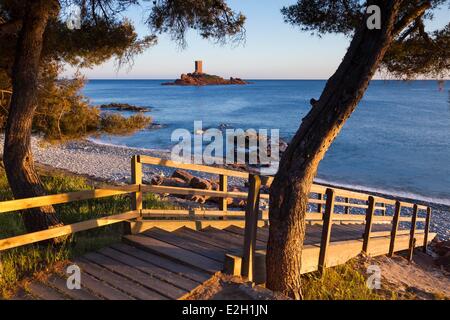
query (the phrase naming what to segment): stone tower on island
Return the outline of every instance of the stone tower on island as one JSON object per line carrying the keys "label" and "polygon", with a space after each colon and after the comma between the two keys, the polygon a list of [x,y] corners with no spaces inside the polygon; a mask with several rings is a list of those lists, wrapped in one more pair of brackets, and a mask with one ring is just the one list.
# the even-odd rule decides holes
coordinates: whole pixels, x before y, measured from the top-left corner
{"label": "stone tower on island", "polygon": [[200,60],[196,61],[195,62],[195,74],[203,74],[203,62]]}

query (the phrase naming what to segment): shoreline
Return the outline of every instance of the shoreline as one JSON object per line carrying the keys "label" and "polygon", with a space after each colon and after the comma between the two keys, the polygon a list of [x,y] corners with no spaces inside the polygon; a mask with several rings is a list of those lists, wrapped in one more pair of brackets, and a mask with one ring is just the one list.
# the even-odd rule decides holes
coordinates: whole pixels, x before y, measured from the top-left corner
{"label": "shoreline", "polygon": [[[125,184],[131,180],[130,160],[133,155],[139,154],[166,159],[170,159],[170,152],[166,150],[155,150],[109,144],[87,139],[65,142],[58,144],[50,144],[37,136],[32,136],[31,142],[34,159],[39,164],[101,181]],[[359,192],[365,192],[388,198],[395,197],[403,201],[414,201],[432,207],[434,220],[432,227],[438,231],[440,238],[450,239],[450,205],[414,198],[405,197],[400,194],[391,194],[368,188],[354,188],[340,184],[329,182],[323,179],[315,179],[317,184]],[[144,181],[149,181],[155,174],[166,177],[170,176],[174,169],[155,166],[143,166]],[[242,179],[229,177],[229,183],[236,186],[243,185]],[[196,173],[197,176],[209,178],[210,174]],[[3,145],[4,136],[0,134],[0,144]],[[4,154],[1,149],[0,155]]]}

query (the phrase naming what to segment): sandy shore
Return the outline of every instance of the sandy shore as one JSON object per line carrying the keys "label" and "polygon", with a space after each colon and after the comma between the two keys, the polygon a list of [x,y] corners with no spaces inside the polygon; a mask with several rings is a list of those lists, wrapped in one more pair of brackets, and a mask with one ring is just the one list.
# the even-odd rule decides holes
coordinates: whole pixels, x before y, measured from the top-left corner
{"label": "sandy shore", "polygon": [[[101,180],[117,183],[129,183],[131,178],[130,171],[130,160],[132,156],[137,154],[150,156],[167,159],[171,156],[168,152],[118,146],[97,143],[87,140],[76,141],[53,145],[44,142],[38,137],[32,136],[32,146],[35,162],[55,168],[69,171],[73,173]],[[421,202],[421,203],[433,206],[432,230],[438,233],[440,239],[450,239],[450,208],[439,204],[427,203]],[[148,181],[155,175],[170,176],[173,170],[165,167],[148,166],[144,166],[144,180]],[[239,179],[229,179],[230,185],[242,185],[243,181]],[[0,137],[0,145],[3,145],[4,138],[2,134]],[[195,175],[208,176],[207,174],[197,174]],[[3,150],[0,150],[1,155]]]}

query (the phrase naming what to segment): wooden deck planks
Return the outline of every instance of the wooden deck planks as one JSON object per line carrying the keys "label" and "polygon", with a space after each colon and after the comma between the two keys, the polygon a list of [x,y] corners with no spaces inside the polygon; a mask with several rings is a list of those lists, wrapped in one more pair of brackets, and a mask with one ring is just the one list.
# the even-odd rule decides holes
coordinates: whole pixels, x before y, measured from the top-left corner
{"label": "wooden deck planks", "polygon": [[196,282],[181,276],[177,274],[144,261],[111,248],[106,248],[98,251],[100,253],[108,257],[116,260],[130,267],[137,269],[142,272],[152,277],[158,278],[158,279],[168,283],[186,291],[190,292],[199,286],[199,283]]}
{"label": "wooden deck planks", "polygon": [[68,298],[67,297],[55,289],[51,287],[47,286],[41,282],[36,281],[28,284],[27,288],[31,295],[39,299],[46,300],[65,300]]}
{"label": "wooden deck planks", "polygon": [[[156,300],[168,298],[176,299],[184,295],[186,291],[152,277],[134,268],[128,266],[103,255],[96,253],[91,253],[84,256],[88,260],[97,264],[103,268],[109,270],[110,272],[105,271],[104,279],[120,289],[129,293],[137,298],[146,300],[151,299],[156,299]],[[118,274],[114,278],[111,273]]]}
{"label": "wooden deck planks", "polygon": [[223,263],[226,251],[218,248],[195,240],[187,241],[183,238],[173,233],[165,231],[161,229],[157,228],[153,228],[143,233],[143,235],[162,241],[195,253],[214,260],[220,263]]}
{"label": "wooden deck planks", "polygon": [[187,239],[193,239],[204,242],[211,245],[218,247],[218,248],[228,250],[234,248],[239,247],[238,245],[234,245],[229,242],[224,241],[220,239],[213,238],[201,232],[195,231],[189,228],[184,227],[174,231],[174,234],[176,234]]}
{"label": "wooden deck planks", "polygon": [[[31,282],[27,289],[27,295],[21,298],[60,300],[65,299],[88,300],[102,299],[115,300],[138,299],[183,299],[212,277],[211,276],[222,270],[225,254],[242,251],[244,229],[238,226],[230,226],[222,230],[210,227],[197,231],[184,227],[171,232],[156,228],[150,229],[141,234],[125,236],[124,243],[119,243],[88,254],[74,262],[82,268],[82,290],[69,290],[66,285],[65,275],[52,274],[45,282]],[[362,236],[365,228],[364,224],[337,224],[332,226],[331,237],[331,247],[342,246],[346,243],[353,243],[347,251],[357,252],[362,243]],[[314,249],[310,253],[316,256],[322,232],[322,225],[307,225],[305,239],[306,248]],[[372,231],[377,242],[390,238],[382,235],[390,230],[390,224],[379,225],[374,223]],[[268,239],[269,231],[268,227],[258,228],[257,249],[264,250]],[[334,265],[343,253],[334,252],[330,262]],[[373,254],[383,254],[384,248],[377,247]],[[305,271],[318,267],[305,265]],[[399,241],[409,236],[398,235]],[[361,243],[354,244],[355,239]]]}
{"label": "wooden deck planks", "polygon": [[[92,254],[85,255],[83,259],[76,260],[76,263],[83,271],[114,288],[118,291],[121,291],[132,299],[164,299],[165,297],[136,283],[128,279],[109,270],[103,266],[98,265],[98,260],[95,258],[99,255],[95,253],[90,253]],[[81,283],[84,281],[83,277]],[[93,258],[91,259],[87,260],[89,258]]]}
{"label": "wooden deck planks", "polygon": [[47,285],[49,285],[55,288],[67,296],[71,299],[78,300],[99,300],[99,297],[91,293],[85,289],[84,288],[71,290],[67,288],[67,280],[64,278],[58,275],[51,275],[47,280]]}
{"label": "wooden deck planks", "polygon": [[[245,230],[242,228],[235,226],[230,226],[222,230],[224,231],[232,233],[243,237],[245,233]],[[263,228],[258,228],[257,231],[257,236],[256,234],[257,240],[264,242],[267,242],[268,240],[269,235],[264,233],[265,232],[261,229]]]}
{"label": "wooden deck planks", "polygon": [[[211,227],[209,227],[204,229],[200,232],[203,232],[209,235],[214,238],[218,239],[222,239],[224,241],[228,241],[242,248],[244,239],[243,235],[239,235],[234,233],[223,230],[218,229]],[[267,248],[266,247],[266,243],[262,241],[258,240],[256,242],[256,249],[258,250]]]}
{"label": "wooden deck planks", "polygon": [[152,253],[137,248],[123,243],[119,244],[116,244],[110,247],[119,251],[124,252],[135,257],[154,265],[162,268],[186,278],[196,282],[200,284],[210,279],[210,275],[204,271],[200,271],[186,265],[175,262],[177,261],[170,260]]}
{"label": "wooden deck planks", "polygon": [[132,297],[124,293],[100,280],[99,280],[85,272],[82,272],[81,279],[81,286],[86,289],[95,294],[107,300],[136,300]]}
{"label": "wooden deck planks", "polygon": [[154,238],[142,235],[130,235],[124,237],[124,240],[140,248],[157,254],[199,269],[205,271],[210,274],[216,274],[224,266],[219,262],[176,246]]}

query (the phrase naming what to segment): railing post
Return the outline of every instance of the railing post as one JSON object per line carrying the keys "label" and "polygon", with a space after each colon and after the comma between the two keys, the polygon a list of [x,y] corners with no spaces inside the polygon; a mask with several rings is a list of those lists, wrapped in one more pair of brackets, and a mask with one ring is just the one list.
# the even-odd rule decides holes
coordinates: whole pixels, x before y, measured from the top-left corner
{"label": "railing post", "polygon": [[[350,208],[351,207],[347,206],[345,208],[345,214],[349,214],[350,212]],[[349,203],[349,199],[347,196],[345,199],[345,203],[349,204],[347,203]]]}
{"label": "railing post", "polygon": [[415,238],[416,225],[418,212],[418,205],[414,203],[413,212],[411,225],[410,236],[409,245],[409,249],[408,260],[412,262],[414,248],[415,248],[416,239]]}
{"label": "railing post", "polygon": [[249,281],[253,280],[254,257],[255,253],[256,239],[257,227],[259,208],[259,197],[261,184],[261,180],[259,176],[255,175],[249,175],[249,188],[245,218],[244,250],[243,255],[241,274],[243,277],[247,277]]}
{"label": "railing post", "polygon": [[334,212],[335,194],[335,190],[328,188],[326,191],[326,200],[325,211],[323,215],[323,224],[321,242],[318,266],[318,270],[322,275],[326,267],[327,250],[330,242],[332,225],[332,217]]}
{"label": "railing post", "polygon": [[[219,178],[219,190],[223,192],[227,192],[228,190],[228,177],[225,175],[220,175]],[[219,201],[219,210],[226,212],[227,210],[227,198],[221,198]]]}
{"label": "railing post", "polygon": [[425,225],[424,235],[423,252],[425,253],[427,252],[429,233],[430,229],[431,215],[431,208],[429,207],[427,207],[427,213]]}
{"label": "railing post", "polygon": [[395,210],[392,222],[392,227],[391,234],[389,251],[388,256],[391,257],[393,256],[395,249],[395,244],[397,233],[401,211],[401,205],[400,201],[396,201],[395,208]]}
{"label": "railing post", "polygon": [[[324,206],[320,203],[319,205],[318,203],[318,213],[322,213],[323,207]],[[323,195],[322,193],[318,193],[318,200],[323,200]]]}
{"label": "railing post", "polygon": [[367,253],[368,255],[368,251],[371,233],[373,216],[374,215],[375,201],[375,200],[373,196],[369,196],[368,203],[368,207],[366,213],[366,217],[365,228],[363,244],[363,252]]}
{"label": "railing post", "polygon": [[[139,191],[134,193],[131,195],[132,199],[132,210],[136,211],[136,210],[141,212],[142,213],[143,203],[143,196],[141,191],[142,177],[142,164],[140,161],[140,156],[136,155],[132,157],[131,162],[131,183],[135,185],[139,185]],[[142,214],[141,215],[142,218]]]}

